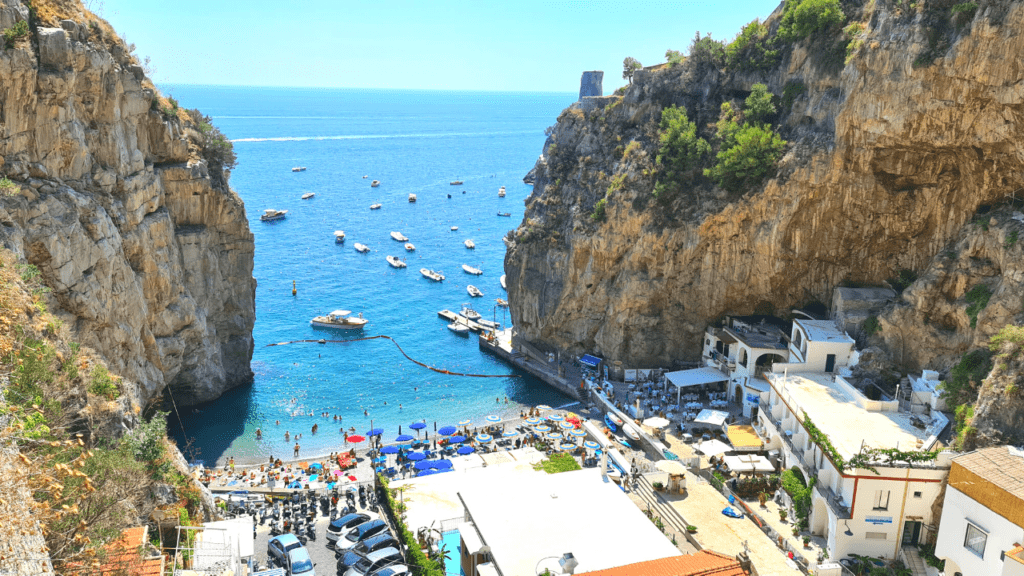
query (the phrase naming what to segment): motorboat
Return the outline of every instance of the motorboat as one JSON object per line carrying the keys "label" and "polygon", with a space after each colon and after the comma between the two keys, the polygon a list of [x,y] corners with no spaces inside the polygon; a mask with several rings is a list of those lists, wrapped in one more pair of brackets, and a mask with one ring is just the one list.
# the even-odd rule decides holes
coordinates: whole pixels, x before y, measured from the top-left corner
{"label": "motorboat", "polygon": [[511,217],[511,213],[507,212],[500,212],[496,214],[501,217]]}
{"label": "motorboat", "polygon": [[366,179],[368,178],[368,175],[365,175],[361,178]]}
{"label": "motorboat", "polygon": [[451,225],[450,230],[453,231],[453,232],[458,230],[458,226],[452,226]]}
{"label": "motorboat", "polygon": [[485,328],[492,330],[497,330],[500,326],[500,324],[494,321],[487,320],[482,318],[475,321]]}
{"label": "motorboat", "polygon": [[266,209],[263,215],[259,216],[261,221],[272,221],[282,219],[287,215],[288,210]]}
{"label": "motorboat", "polygon": [[416,194],[410,193],[408,197],[408,201],[411,203],[415,203],[417,201],[417,197]]}
{"label": "motorboat", "polygon": [[463,263],[462,268],[466,273],[474,275],[481,275],[483,274],[482,270],[470,266]]}
{"label": "motorboat", "polygon": [[475,243],[470,239],[464,240],[464,244],[467,249],[475,249]]}
{"label": "motorboat", "polygon": [[305,167],[294,167],[290,170],[293,172],[300,172],[305,171],[308,169]]}
{"label": "motorboat", "polygon": [[506,193],[505,186],[501,186],[499,189],[498,193],[498,197],[502,198],[506,196]]}
{"label": "motorboat", "polygon": [[467,337],[470,331],[470,329],[467,325],[463,324],[455,323],[451,323],[447,325],[448,329],[457,335]]}
{"label": "motorboat", "polygon": [[463,181],[460,180],[450,181],[450,185],[456,186],[457,185],[463,185]]}
{"label": "motorboat", "polygon": [[378,180],[373,180],[371,183],[371,187],[375,187],[373,188],[379,187],[380,183],[380,181]]}
{"label": "motorboat", "polygon": [[483,293],[473,285],[467,285],[467,291],[471,297],[482,297]]}
{"label": "motorboat", "polygon": [[380,209],[382,205],[379,203],[375,203],[377,204],[372,204],[370,207],[371,210],[375,210]]}
{"label": "motorboat", "polygon": [[481,315],[476,311],[468,304],[463,304],[461,309],[460,314],[470,320],[476,321],[480,319]]}
{"label": "motorboat", "polygon": [[629,424],[623,424],[622,429],[623,433],[631,440],[638,441],[640,437],[637,431]]}
{"label": "motorboat", "polygon": [[411,243],[406,243],[404,246],[405,249],[410,252],[415,250],[415,246]]}
{"label": "motorboat", "polygon": [[343,243],[345,239],[345,235],[346,236],[344,231],[339,230],[334,232],[335,242],[339,244]]}
{"label": "motorboat", "polygon": [[407,264],[403,261],[397,257],[389,255],[390,256],[386,256],[386,260],[392,267],[397,268],[406,268]]}
{"label": "motorboat", "polygon": [[390,234],[391,238],[397,241],[402,242],[406,242],[410,239],[405,236],[400,232],[396,231],[392,231]]}
{"label": "motorboat", "polygon": [[301,196],[301,199],[306,200],[315,197],[315,193],[311,192],[307,193],[306,193]]}
{"label": "motorboat", "polygon": [[605,423],[613,432],[618,430],[622,428],[623,424],[622,419],[613,413],[609,412],[605,414]]}
{"label": "motorboat", "polygon": [[507,301],[501,298],[497,298],[496,300],[497,306],[505,308],[508,308],[509,305]]}
{"label": "motorboat", "polygon": [[499,280],[500,284],[503,289],[507,290],[506,281],[506,275],[502,274]]}
{"label": "motorboat", "polygon": [[446,278],[438,272],[424,268],[419,270],[423,276],[427,278],[436,282],[441,282]]}
{"label": "motorboat", "polygon": [[324,316],[319,316],[315,317],[310,321],[310,325],[315,327],[349,329],[360,329],[364,327],[367,322],[363,317],[361,312],[357,317],[351,317],[351,311],[343,310],[336,310]]}
{"label": "motorboat", "polygon": [[360,243],[356,243],[355,242],[354,247],[358,252],[362,253],[366,253],[370,251],[370,249],[365,245]]}

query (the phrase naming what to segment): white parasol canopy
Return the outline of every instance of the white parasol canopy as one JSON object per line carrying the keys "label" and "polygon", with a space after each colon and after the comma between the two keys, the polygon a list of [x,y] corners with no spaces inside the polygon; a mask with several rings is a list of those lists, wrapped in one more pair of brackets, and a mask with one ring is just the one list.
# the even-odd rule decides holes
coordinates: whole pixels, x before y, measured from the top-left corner
{"label": "white parasol canopy", "polygon": [[716,439],[713,439],[702,442],[695,447],[698,450],[708,457],[719,455],[732,450],[730,446]]}
{"label": "white parasol canopy", "polygon": [[655,465],[657,469],[674,475],[682,475],[685,471],[685,466],[680,462],[676,460],[660,460]]}
{"label": "white parasol canopy", "polygon": [[774,472],[774,468],[769,460],[763,456],[757,455],[746,454],[738,456],[725,456],[723,460],[730,470],[735,472],[762,473]]}
{"label": "white parasol canopy", "polygon": [[660,417],[652,417],[643,421],[642,424],[649,427],[654,429],[658,429],[663,428],[670,425],[671,423],[668,419]]}

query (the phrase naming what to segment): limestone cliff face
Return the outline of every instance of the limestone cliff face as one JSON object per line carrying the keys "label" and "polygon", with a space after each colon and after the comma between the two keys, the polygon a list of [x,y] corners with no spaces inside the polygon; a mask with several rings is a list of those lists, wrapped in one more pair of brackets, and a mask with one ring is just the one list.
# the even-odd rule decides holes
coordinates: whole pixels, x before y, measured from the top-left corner
{"label": "limestone cliff face", "polygon": [[[844,3],[848,22],[864,21],[860,47],[838,72],[824,55],[802,43],[785,49],[780,65],[765,73],[730,73],[689,61],[677,67],[638,71],[623,98],[586,99],[563,112],[535,169],[536,184],[521,225],[510,238],[505,264],[512,314],[520,335],[534,344],[576,351],[589,350],[636,365],[665,364],[699,355],[699,335],[708,321],[727,313],[751,313],[756,307],[782,310],[814,300],[828,303],[832,288],[844,280],[877,283],[904,268],[920,270],[955,237],[980,205],[994,203],[1022,186],[1024,150],[1024,4],[983,4],[976,14],[937,42],[925,13],[908,13],[903,5],[881,0],[856,7]],[[653,199],[660,111],[668,105],[682,106],[706,136],[722,101],[743,101],[754,82],[764,82],[781,99],[777,125],[789,144],[774,178],[738,197],[699,180],[677,197]],[[606,220],[592,220],[596,202],[607,194]],[[931,65],[922,65],[925,52],[938,56]]]}
{"label": "limestone cliff face", "polygon": [[[107,24],[84,12],[62,15],[67,20],[44,22],[42,12],[34,18],[31,36],[0,52],[0,171],[21,187],[19,192],[0,197],[0,242],[38,268],[65,322],[80,342],[102,354],[113,371],[138,384],[140,401],[152,404],[168,386],[179,406],[212,400],[228,389],[251,380],[252,330],[254,319],[253,241],[239,196],[226,186],[226,177],[202,159],[198,135],[188,122],[157,110],[153,86],[115,35],[102,33]],[[0,0],[0,29],[29,18],[29,9],[18,0]]]}

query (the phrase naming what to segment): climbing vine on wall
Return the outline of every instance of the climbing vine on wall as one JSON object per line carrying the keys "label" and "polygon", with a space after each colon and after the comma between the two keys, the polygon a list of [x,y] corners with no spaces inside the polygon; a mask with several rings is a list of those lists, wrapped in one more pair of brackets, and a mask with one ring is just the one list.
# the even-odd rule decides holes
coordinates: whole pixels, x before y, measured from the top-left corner
{"label": "climbing vine on wall", "polygon": [[840,473],[844,472],[846,467],[845,462],[831,442],[828,436],[819,430],[805,411],[803,413],[803,424],[813,442],[818,445],[823,452],[832,462]]}

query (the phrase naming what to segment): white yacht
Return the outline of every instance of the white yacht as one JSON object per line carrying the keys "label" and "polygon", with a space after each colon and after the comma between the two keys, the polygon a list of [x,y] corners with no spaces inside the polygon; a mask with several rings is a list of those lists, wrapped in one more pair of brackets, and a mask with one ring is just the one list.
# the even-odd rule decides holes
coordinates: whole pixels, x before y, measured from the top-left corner
{"label": "white yacht", "polygon": [[482,297],[483,293],[473,285],[467,285],[467,291],[471,297]]}
{"label": "white yacht", "polygon": [[356,243],[355,242],[354,247],[358,252],[362,253],[366,253],[370,251],[370,249],[365,245],[360,243]]}
{"label": "white yacht", "polygon": [[311,198],[315,197],[315,193],[311,192],[309,192],[302,195],[301,198],[303,200],[311,199]]}
{"label": "white yacht", "polygon": [[450,230],[453,231],[453,232],[458,230],[458,226],[452,226],[451,225]]}
{"label": "white yacht", "polygon": [[481,275],[483,274],[482,270],[470,266],[463,263],[462,268],[466,273],[474,275]]}
{"label": "white yacht", "polygon": [[468,239],[464,241],[464,244],[467,249],[475,249],[475,244],[472,239]]}
{"label": "white yacht", "polygon": [[495,330],[500,327],[499,323],[481,318],[481,319],[476,320],[477,323],[487,329]]}
{"label": "white yacht", "polygon": [[415,250],[415,246],[411,243],[406,243],[404,246],[407,251],[411,251],[410,252]]}
{"label": "white yacht", "polygon": [[344,242],[346,236],[344,231],[339,230],[334,232],[335,242],[339,244]]}
{"label": "white yacht", "polygon": [[305,167],[294,167],[290,170],[292,170],[292,172],[300,172],[305,171],[308,169]]}
{"label": "white yacht", "polygon": [[408,201],[411,203],[415,203],[417,201],[417,197],[416,194],[410,193],[408,197]]}
{"label": "white yacht", "polygon": [[507,290],[506,281],[506,275],[502,274],[499,280],[500,284],[503,289]]}
{"label": "white yacht", "polygon": [[288,210],[266,209],[263,215],[259,216],[261,221],[272,221],[282,219],[287,215]]}
{"label": "white yacht", "polygon": [[408,242],[409,238],[405,236],[400,232],[396,231],[392,231],[390,234],[391,238],[395,240],[403,243]]}
{"label": "white yacht", "polygon": [[388,255],[390,256],[386,256],[387,261],[392,267],[397,268],[406,268],[407,264],[403,261],[397,257]]}
{"label": "white yacht", "polygon": [[371,210],[375,210],[380,209],[382,205],[379,203],[374,203],[376,204],[372,204],[370,207]]}
{"label": "white yacht", "polygon": [[373,180],[371,183],[371,187],[377,188],[380,184],[380,181],[378,180]]}
{"label": "white yacht", "polygon": [[442,282],[445,278],[444,276],[437,272],[425,268],[421,268],[420,273],[425,277],[436,282]]}
{"label": "white yacht", "polygon": [[467,337],[470,331],[469,326],[462,324],[456,323],[452,323],[447,325],[448,329],[457,335]]}
{"label": "white yacht", "polygon": [[498,192],[498,196],[503,198],[504,197],[506,196],[505,186],[501,186]]}
{"label": "white yacht", "polygon": [[355,318],[351,317],[351,311],[343,310],[336,310],[325,316],[317,316],[310,321],[311,326],[329,328],[352,329],[361,329],[368,321],[362,317],[362,312]]}
{"label": "white yacht", "polygon": [[481,318],[481,315],[476,311],[468,304],[463,304],[461,309],[460,314],[470,320],[476,321]]}

